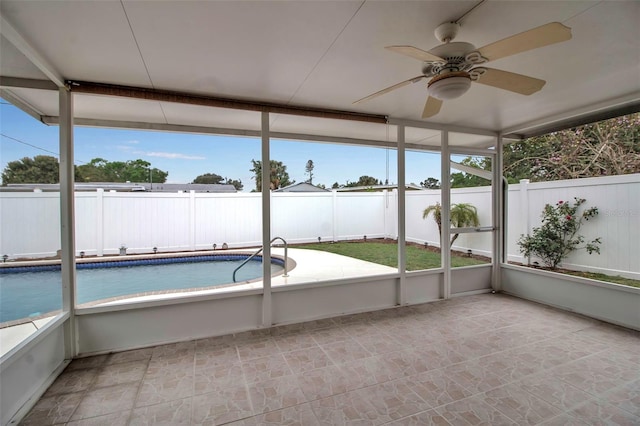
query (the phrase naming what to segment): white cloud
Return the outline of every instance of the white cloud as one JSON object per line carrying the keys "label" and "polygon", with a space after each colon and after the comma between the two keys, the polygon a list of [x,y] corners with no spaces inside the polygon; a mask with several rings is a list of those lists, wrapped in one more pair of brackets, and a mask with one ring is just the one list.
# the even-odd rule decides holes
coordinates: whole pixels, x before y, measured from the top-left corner
{"label": "white cloud", "polygon": [[130,140],[125,143],[132,144],[139,144],[139,141],[137,140]]}
{"label": "white cloud", "polygon": [[205,160],[207,157],[200,156],[196,156],[188,155],[180,153],[164,152],[146,152],[145,155],[153,157],[159,157],[173,159],[197,160]]}

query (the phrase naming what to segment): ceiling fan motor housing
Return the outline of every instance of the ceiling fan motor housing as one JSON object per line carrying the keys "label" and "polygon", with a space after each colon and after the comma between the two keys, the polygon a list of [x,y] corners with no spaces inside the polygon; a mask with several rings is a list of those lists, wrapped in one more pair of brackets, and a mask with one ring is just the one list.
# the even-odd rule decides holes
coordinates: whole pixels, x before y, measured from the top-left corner
{"label": "ceiling fan motor housing", "polygon": [[440,25],[436,28],[434,32],[435,36],[439,41],[443,43],[447,43],[453,40],[456,36],[460,28],[460,25],[454,22],[447,22]]}

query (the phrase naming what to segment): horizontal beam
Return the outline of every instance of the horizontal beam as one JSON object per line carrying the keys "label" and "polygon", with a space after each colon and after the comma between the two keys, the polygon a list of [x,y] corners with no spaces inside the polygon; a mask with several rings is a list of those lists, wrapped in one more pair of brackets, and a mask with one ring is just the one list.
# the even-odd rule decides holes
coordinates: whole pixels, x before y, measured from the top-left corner
{"label": "horizontal beam", "polygon": [[461,133],[477,135],[498,137],[498,132],[496,131],[452,125],[429,122],[425,122],[410,120],[400,119],[389,117],[388,123],[392,125],[403,125],[407,127],[412,127],[432,130],[447,131],[457,133]]}
{"label": "horizontal beam", "polygon": [[32,117],[39,121],[42,121],[42,113],[34,107],[13,92],[8,89],[0,88],[0,97],[5,100],[22,110]]}
{"label": "horizontal beam", "polygon": [[0,87],[10,87],[23,88],[58,91],[58,86],[54,83],[48,80],[31,79],[25,78],[12,77],[0,76]]}
{"label": "horizontal beam", "polygon": [[329,119],[347,120],[383,124],[387,124],[387,116],[309,107],[286,105],[266,102],[239,100],[155,89],[79,81],[68,81],[67,84],[72,92],[96,95],[123,97],[153,101],[166,102],[232,109],[313,117]]}
{"label": "horizontal beam", "polygon": [[635,92],[621,97],[611,99],[582,107],[574,110],[546,117],[541,119],[511,127],[503,130],[504,138],[514,137],[520,139],[542,135],[604,120],[633,113],[640,112],[640,91]]}

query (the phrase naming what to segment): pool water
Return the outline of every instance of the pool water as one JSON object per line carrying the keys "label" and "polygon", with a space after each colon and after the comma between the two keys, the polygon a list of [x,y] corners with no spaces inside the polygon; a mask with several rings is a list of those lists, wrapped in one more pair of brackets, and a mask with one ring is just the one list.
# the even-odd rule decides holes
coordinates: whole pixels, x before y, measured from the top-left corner
{"label": "pool water", "polygon": [[[192,262],[86,269],[77,269],[76,273],[77,289],[76,296],[78,304],[114,297],[154,291],[208,287],[232,283],[232,273],[245,259],[238,260],[219,260],[203,262]],[[59,271],[5,273],[0,274],[0,322],[4,322],[34,316],[61,309],[62,304],[61,275]],[[236,274],[237,283],[262,277],[262,263],[258,258],[245,264]],[[271,266],[272,273],[279,272],[283,267],[273,262]]]}

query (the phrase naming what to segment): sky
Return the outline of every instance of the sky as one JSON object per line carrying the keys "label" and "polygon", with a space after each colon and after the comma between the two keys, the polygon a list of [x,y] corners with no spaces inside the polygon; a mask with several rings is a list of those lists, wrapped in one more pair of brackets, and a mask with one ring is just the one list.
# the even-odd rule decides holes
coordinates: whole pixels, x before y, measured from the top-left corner
{"label": "sky", "polygon": [[[82,127],[77,126],[74,131],[75,163],[81,165],[99,157],[111,161],[123,161],[141,159],[150,162],[151,166],[169,172],[167,183],[190,183],[200,174],[214,173],[227,178],[241,180],[245,191],[255,190],[251,160],[261,159],[260,138],[236,137]],[[335,181],[342,184],[356,181],[363,175],[372,176],[384,182],[387,178],[387,163],[389,183],[397,183],[397,158],[395,150],[338,144],[287,141],[272,139],[270,147],[270,159],[284,162],[291,180],[299,182],[309,179],[304,169],[308,160],[314,161],[313,183],[331,187]],[[0,165],[3,171],[8,162],[38,155],[58,155],[58,127],[45,125],[4,100],[0,100]],[[440,178],[440,154],[408,152],[406,160],[406,182],[418,184],[429,177]]]}

